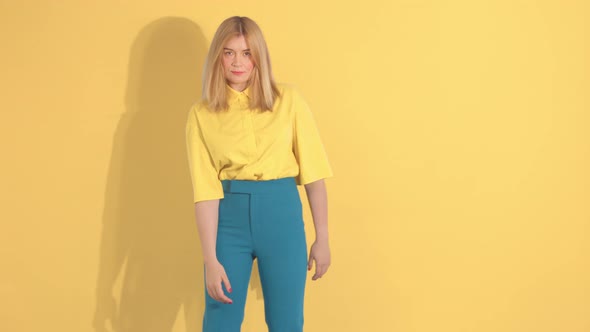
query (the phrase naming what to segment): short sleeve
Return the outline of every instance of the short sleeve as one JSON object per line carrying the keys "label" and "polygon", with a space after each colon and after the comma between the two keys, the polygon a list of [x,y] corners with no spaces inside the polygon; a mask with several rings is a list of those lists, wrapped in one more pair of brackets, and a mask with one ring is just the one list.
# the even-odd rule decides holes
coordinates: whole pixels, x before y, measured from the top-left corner
{"label": "short sleeve", "polygon": [[297,185],[303,185],[325,178],[332,177],[333,173],[314,118],[309,106],[298,92],[294,90],[293,93],[294,120],[293,141],[293,151],[299,166],[299,174],[296,178]]}
{"label": "short sleeve", "polygon": [[220,199],[224,197],[222,186],[213,162],[205,143],[203,137],[198,121],[194,106],[189,113],[186,125],[186,143],[189,166],[191,176],[194,202],[216,199]]}

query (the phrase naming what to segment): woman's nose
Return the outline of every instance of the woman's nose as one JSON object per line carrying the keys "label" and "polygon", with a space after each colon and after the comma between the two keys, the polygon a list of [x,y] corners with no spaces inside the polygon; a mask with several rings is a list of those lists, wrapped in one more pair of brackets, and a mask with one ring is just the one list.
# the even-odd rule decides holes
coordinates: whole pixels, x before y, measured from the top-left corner
{"label": "woman's nose", "polygon": [[242,60],[240,56],[238,55],[237,55],[233,58],[232,65],[233,66],[237,67],[240,66],[242,64]]}

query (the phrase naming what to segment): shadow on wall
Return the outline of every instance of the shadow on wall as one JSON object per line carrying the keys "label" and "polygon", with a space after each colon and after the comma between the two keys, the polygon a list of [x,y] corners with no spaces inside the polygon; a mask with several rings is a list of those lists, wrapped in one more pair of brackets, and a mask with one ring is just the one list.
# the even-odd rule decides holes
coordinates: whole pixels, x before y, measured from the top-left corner
{"label": "shadow on wall", "polygon": [[192,21],[182,18],[162,18],[144,27],[134,42],[130,53],[128,81],[126,95],[126,111],[119,122],[115,136],[106,190],[97,285],[97,304],[93,325],[96,331],[157,332],[172,331],[179,314],[184,316],[187,331],[200,331],[204,302],[203,264],[197,230],[194,220],[192,194],[185,144],[185,124],[190,106],[200,98],[202,69],[208,45],[199,27]]}

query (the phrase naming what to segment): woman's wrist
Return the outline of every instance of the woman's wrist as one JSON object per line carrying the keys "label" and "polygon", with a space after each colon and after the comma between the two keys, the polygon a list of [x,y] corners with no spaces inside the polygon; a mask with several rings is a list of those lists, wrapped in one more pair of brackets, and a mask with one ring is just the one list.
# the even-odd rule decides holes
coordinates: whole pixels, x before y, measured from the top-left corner
{"label": "woman's wrist", "polygon": [[315,242],[328,243],[329,239],[328,233],[326,232],[316,232],[316,238]]}
{"label": "woman's wrist", "polygon": [[217,257],[213,256],[211,257],[204,257],[204,260],[203,258],[204,265],[208,265],[218,263]]}

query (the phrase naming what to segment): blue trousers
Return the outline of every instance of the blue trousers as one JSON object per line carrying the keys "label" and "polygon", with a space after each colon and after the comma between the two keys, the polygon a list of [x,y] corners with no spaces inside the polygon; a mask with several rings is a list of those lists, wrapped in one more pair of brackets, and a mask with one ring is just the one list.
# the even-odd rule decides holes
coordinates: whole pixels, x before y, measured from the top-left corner
{"label": "blue trousers", "polygon": [[253,261],[257,259],[264,300],[266,322],[270,332],[303,332],[303,307],[307,268],[307,247],[302,212],[302,204],[294,177],[288,177],[275,180],[258,181],[244,180],[222,180],[224,198],[220,200],[216,250],[218,260],[224,267],[232,287],[232,293],[228,293],[224,286],[222,286],[226,295],[232,299],[233,304],[225,304],[215,301],[205,290],[206,302],[203,324],[203,332],[239,332],[244,316],[244,310]]}

